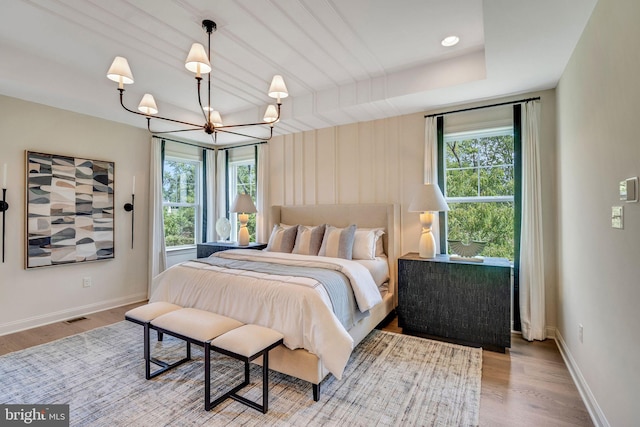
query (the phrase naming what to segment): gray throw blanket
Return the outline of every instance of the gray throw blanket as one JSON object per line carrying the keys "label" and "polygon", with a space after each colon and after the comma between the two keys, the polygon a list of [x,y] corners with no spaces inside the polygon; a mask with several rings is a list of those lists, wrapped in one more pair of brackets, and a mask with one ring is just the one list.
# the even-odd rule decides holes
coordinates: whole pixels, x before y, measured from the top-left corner
{"label": "gray throw blanket", "polygon": [[325,288],[333,306],[334,313],[343,326],[348,330],[363,318],[369,316],[369,312],[362,312],[358,309],[349,279],[342,273],[337,271],[311,267],[292,266],[254,261],[233,260],[215,257],[194,259],[194,261],[220,267],[264,273],[264,274],[285,275],[310,278],[315,280]]}

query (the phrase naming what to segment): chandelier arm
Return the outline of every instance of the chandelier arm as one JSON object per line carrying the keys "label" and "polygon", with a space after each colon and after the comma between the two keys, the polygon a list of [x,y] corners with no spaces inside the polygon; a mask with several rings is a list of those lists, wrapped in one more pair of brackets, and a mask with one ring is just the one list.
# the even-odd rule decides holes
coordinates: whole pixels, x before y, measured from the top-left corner
{"label": "chandelier arm", "polygon": [[184,129],[165,131],[155,131],[150,128],[150,125],[151,117],[147,116],[147,127],[149,132],[154,135],[164,134],[171,133],[183,132],[201,130],[203,129],[201,127],[190,129]]}
{"label": "chandelier arm", "polygon": [[257,123],[240,124],[232,125],[216,126],[216,130],[221,130],[229,128],[246,127],[251,126],[268,125],[271,127],[272,123],[268,122],[259,122]]}
{"label": "chandelier arm", "polygon": [[216,132],[222,132],[239,136],[258,140],[269,141],[273,136],[273,128],[270,128],[270,134],[268,138],[264,137],[259,137],[252,135],[244,134],[237,132],[226,130],[220,128],[216,128]]}
{"label": "chandelier arm", "polygon": [[167,118],[160,116],[155,115],[151,117],[148,115],[131,109],[125,106],[123,102],[123,95],[124,89],[117,88],[120,92],[120,102],[122,107],[127,111],[131,113],[143,116],[149,120],[152,118],[157,119],[178,123],[199,128],[199,129],[203,129],[203,126],[198,124]]}

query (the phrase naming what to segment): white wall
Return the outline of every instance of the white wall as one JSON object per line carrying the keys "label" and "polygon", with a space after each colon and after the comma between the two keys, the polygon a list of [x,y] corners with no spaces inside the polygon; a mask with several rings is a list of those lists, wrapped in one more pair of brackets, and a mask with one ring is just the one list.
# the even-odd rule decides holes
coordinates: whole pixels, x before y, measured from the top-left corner
{"label": "white wall", "polygon": [[[425,118],[424,113],[420,113],[317,130],[273,138],[269,143],[270,175],[270,204],[290,204],[294,205],[344,203],[396,203],[401,205],[402,234],[401,253],[416,252],[421,228],[418,215],[407,211],[414,192],[423,181],[424,137]],[[451,110],[537,96],[541,96],[541,142],[543,201],[545,248],[546,317],[550,337],[555,332],[556,319],[555,208],[555,138],[556,126],[555,90],[540,92],[493,100],[478,104],[457,106]],[[477,120],[492,120],[494,114],[489,110],[483,110],[484,117],[474,116]],[[458,123],[465,121],[457,118]]]}
{"label": "white wall", "polygon": [[[145,130],[12,98],[0,96],[0,166],[8,163],[8,202],[10,207],[6,213],[6,248],[5,263],[0,263],[0,335],[11,332],[107,308],[145,299],[147,290],[148,216],[148,163],[150,138]],[[115,162],[115,259],[25,270],[25,150],[111,161]],[[131,250],[131,215],[121,207],[131,198],[132,176],[136,176],[135,248]],[[90,288],[82,288],[82,279],[85,275],[91,277],[93,283]]]}
{"label": "white wall", "polygon": [[[637,397],[640,393],[640,337],[637,329],[640,324],[640,261],[640,203],[625,204],[618,200],[618,181],[640,174],[640,149],[637,105],[640,88],[638,77],[640,28],[637,23],[640,12],[640,1],[599,0],[558,86],[558,236],[559,294],[558,329],[563,346],[599,425],[626,426],[638,425],[640,413]],[[624,230],[611,229],[611,206],[624,206]],[[580,343],[577,332],[579,323],[584,326],[584,340]]]}

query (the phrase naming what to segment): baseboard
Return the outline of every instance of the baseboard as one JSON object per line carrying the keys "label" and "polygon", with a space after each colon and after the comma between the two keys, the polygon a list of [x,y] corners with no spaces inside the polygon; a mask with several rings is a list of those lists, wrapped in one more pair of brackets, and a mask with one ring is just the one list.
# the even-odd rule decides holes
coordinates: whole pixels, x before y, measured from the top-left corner
{"label": "baseboard", "polygon": [[0,336],[1,336],[65,320],[80,316],[84,316],[92,313],[146,300],[147,298],[147,292],[141,293],[92,304],[77,307],[52,313],[45,314],[2,324],[0,324]]}
{"label": "baseboard", "polygon": [[557,345],[572,378],[589,413],[592,421],[596,427],[611,427],[592,393],[581,372],[570,352],[560,332],[556,329],[555,334],[555,338]]}

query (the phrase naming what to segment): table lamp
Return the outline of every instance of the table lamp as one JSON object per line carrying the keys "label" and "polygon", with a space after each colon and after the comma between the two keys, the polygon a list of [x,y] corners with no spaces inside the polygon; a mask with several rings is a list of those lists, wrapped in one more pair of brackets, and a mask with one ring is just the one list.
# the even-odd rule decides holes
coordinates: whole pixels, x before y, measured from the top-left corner
{"label": "table lamp", "polygon": [[231,212],[238,213],[238,219],[240,223],[240,227],[238,237],[238,246],[248,246],[250,238],[248,229],[247,228],[247,224],[249,217],[248,213],[256,213],[257,210],[249,194],[238,194],[231,208]]}
{"label": "table lamp", "polygon": [[449,208],[439,187],[435,184],[424,184],[414,196],[409,206],[409,212],[420,212],[420,220],[422,227],[421,235],[419,245],[419,256],[422,258],[434,258],[436,255],[436,242],[431,230],[433,221],[433,212],[448,211]]}

